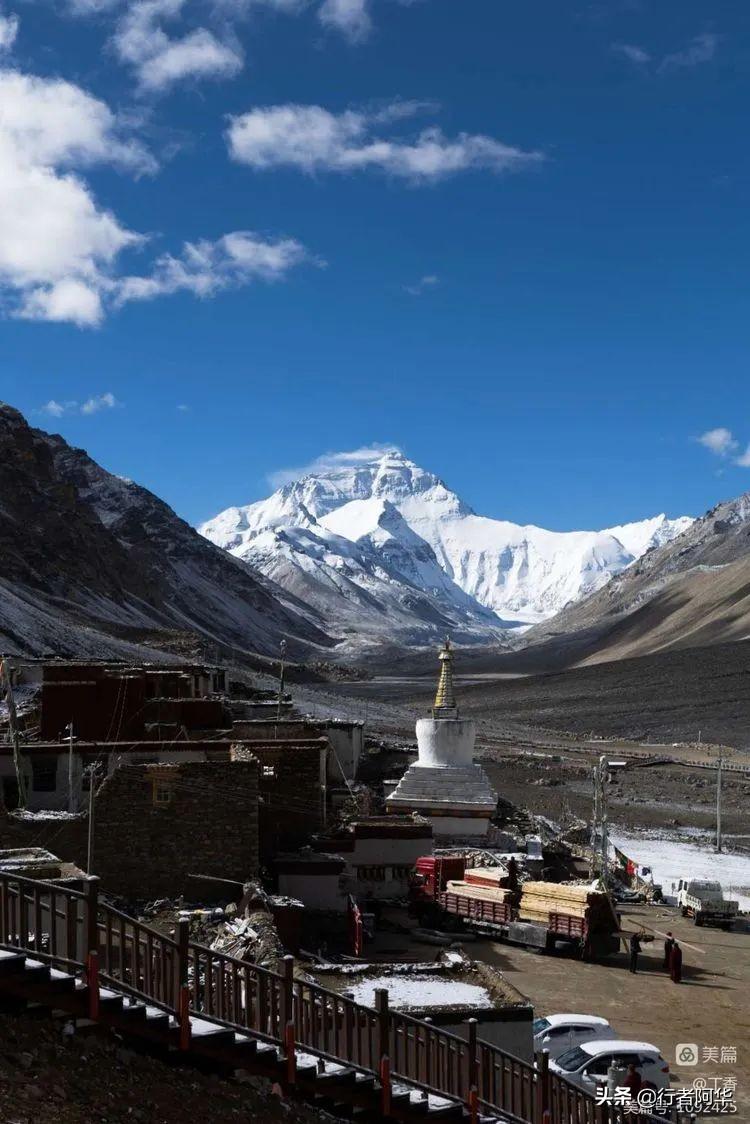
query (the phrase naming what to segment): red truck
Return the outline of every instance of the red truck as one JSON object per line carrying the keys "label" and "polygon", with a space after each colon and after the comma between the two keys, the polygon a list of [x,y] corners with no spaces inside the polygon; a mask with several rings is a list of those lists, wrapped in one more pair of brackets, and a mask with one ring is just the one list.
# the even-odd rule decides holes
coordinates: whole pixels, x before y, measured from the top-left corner
{"label": "red truck", "polygon": [[454,930],[468,929],[486,933],[496,939],[501,939],[546,951],[553,951],[558,943],[566,944],[583,959],[594,960],[619,950],[619,920],[613,910],[610,918],[597,918],[596,922],[563,913],[549,913],[548,924],[519,919],[519,893],[508,892],[502,902],[489,886],[483,891],[482,879],[478,878],[472,886],[472,896],[450,891],[448,883],[463,880],[467,873],[464,859],[459,857],[426,857],[418,859],[413,872],[410,899],[411,909],[423,925]]}

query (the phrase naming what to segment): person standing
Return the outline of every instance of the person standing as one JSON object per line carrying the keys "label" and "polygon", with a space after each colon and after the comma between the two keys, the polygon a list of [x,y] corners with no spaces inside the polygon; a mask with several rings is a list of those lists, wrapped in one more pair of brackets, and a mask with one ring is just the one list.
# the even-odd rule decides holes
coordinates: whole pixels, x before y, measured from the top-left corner
{"label": "person standing", "polygon": [[676,942],[670,930],[668,931],[664,943],[664,970],[668,972],[671,970],[671,956],[672,950]]}
{"label": "person standing", "polygon": [[629,948],[630,946],[630,972],[634,974],[637,972],[638,962],[638,957],[641,950],[641,941],[638,933],[633,933],[630,939]]}
{"label": "person standing", "polygon": [[673,982],[678,983],[682,982],[682,951],[676,940],[672,948],[670,956],[670,977]]}
{"label": "person standing", "polygon": [[637,1101],[639,1092],[640,1092],[643,1084],[641,1075],[637,1069],[634,1063],[629,1063],[626,1075],[622,1083],[628,1090],[631,1101]]}

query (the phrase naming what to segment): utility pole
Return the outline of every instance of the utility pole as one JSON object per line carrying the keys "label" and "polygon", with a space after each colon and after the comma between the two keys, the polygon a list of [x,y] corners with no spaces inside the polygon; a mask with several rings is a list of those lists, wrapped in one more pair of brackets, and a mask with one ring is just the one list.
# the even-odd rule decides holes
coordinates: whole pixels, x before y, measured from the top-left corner
{"label": "utility pole", "polygon": [[13,747],[13,757],[17,783],[18,797],[18,807],[23,810],[26,806],[27,801],[26,786],[21,763],[20,748],[20,739],[15,704],[6,657],[0,657],[0,686],[3,690],[7,704],[10,735]]}
{"label": "utility pole", "polygon": [[285,672],[286,641],[282,640],[280,644],[279,688],[278,693],[276,722],[280,722],[284,690]]}
{"label": "utility pole", "polygon": [[723,754],[720,748],[717,767],[717,774],[716,797],[717,801],[716,808],[716,843],[715,847],[716,853],[722,853],[722,830],[721,813],[722,779]]}
{"label": "utility pole", "polygon": [[606,788],[608,775],[608,764],[606,755],[601,755],[593,770],[593,815],[591,839],[592,861],[592,877],[598,871],[605,888],[607,884],[608,864],[608,817]]}
{"label": "utility pole", "polygon": [[593,818],[591,838],[592,862],[592,878],[598,865],[600,877],[605,890],[609,883],[609,832],[608,787],[618,772],[627,766],[625,760],[610,760],[607,755],[601,755],[593,770],[594,796]]}
{"label": "utility pole", "polygon": [[601,817],[601,859],[602,881],[605,891],[609,882],[609,834],[608,811],[608,800],[607,785],[609,781],[608,764],[606,757],[600,757],[600,764],[602,798]]}
{"label": "utility pole", "polygon": [[86,871],[88,875],[92,874],[94,834],[95,781],[98,774],[98,767],[95,763],[86,768],[85,773],[89,781],[88,833],[87,858],[87,866]]}
{"label": "utility pole", "polygon": [[71,812],[77,811],[76,801],[74,801],[73,780],[73,744],[74,740],[73,724],[72,717],[67,729],[69,743],[68,754],[68,811]]}

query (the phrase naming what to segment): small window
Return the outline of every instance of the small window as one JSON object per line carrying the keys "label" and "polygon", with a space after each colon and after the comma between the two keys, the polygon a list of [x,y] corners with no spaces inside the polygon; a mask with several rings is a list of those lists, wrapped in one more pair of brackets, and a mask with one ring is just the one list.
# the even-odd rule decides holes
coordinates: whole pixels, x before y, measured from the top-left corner
{"label": "small window", "polygon": [[276,768],[274,765],[270,765],[264,764],[261,768],[261,774],[262,778],[271,779],[275,779],[276,775]]}
{"label": "small window", "polygon": [[173,797],[173,785],[161,781],[155,781],[153,787],[153,805],[162,807],[171,804]]}
{"label": "small window", "polygon": [[5,807],[8,811],[12,811],[18,807],[19,800],[18,783],[15,777],[5,777],[3,780],[3,800]]}
{"label": "small window", "polygon": [[54,792],[56,788],[57,772],[57,757],[51,758],[38,757],[32,756],[32,787],[35,792]]}

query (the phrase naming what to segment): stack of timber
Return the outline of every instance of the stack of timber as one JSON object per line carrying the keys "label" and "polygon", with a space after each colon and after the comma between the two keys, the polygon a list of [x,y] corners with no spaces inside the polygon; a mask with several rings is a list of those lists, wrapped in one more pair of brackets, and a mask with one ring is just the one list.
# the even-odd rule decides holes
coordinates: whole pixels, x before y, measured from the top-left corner
{"label": "stack of timber", "polygon": [[507,887],[508,875],[507,871],[504,867],[498,866],[491,868],[485,868],[479,867],[466,869],[464,878],[467,884],[486,887],[494,889]]}
{"label": "stack of timber", "polygon": [[546,882],[525,882],[522,887],[522,891],[519,914],[520,919],[549,924],[551,914],[563,914],[587,921],[590,929],[611,930],[619,927],[610,896],[606,892],[593,890],[588,886],[550,883]]}
{"label": "stack of timber", "polygon": [[497,886],[476,885],[468,881],[451,880],[446,883],[446,892],[457,896],[479,900],[503,903],[511,900],[514,896],[510,889]]}

